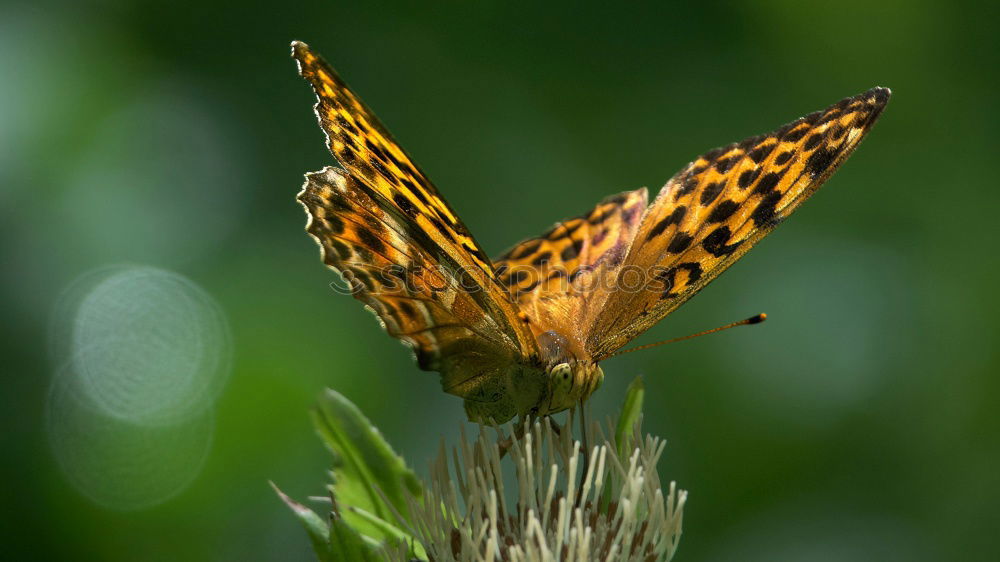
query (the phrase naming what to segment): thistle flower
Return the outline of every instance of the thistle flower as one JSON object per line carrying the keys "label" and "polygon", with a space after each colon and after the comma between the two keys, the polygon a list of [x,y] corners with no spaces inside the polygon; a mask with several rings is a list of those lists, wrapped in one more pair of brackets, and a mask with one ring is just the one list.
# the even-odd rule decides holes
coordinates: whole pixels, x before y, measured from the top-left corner
{"label": "thistle flower", "polygon": [[536,420],[521,438],[514,438],[510,450],[514,487],[505,487],[505,473],[498,442],[507,438],[499,428],[497,440],[484,427],[476,440],[470,443],[463,434],[462,444],[453,451],[451,469],[443,446],[433,465],[431,478],[422,502],[410,500],[412,535],[424,547],[429,560],[456,560],[467,562],[502,560],[533,562],[609,560],[614,561],[668,560],[674,554],[681,532],[682,510],[686,495],[671,483],[665,497],[655,468],[665,442],[651,435],[642,440],[638,431],[628,433],[621,449],[630,453],[621,459],[614,439],[606,439],[597,423],[589,425],[585,441],[601,443],[585,450],[566,427],[557,432],[548,420]]}
{"label": "thistle flower", "polygon": [[[638,379],[631,387],[619,422],[583,424],[579,442],[573,436],[573,412],[560,430],[549,418],[536,419],[517,432],[508,427],[482,428],[472,441],[463,432],[460,444],[448,453],[443,443],[431,467],[430,480],[421,486],[412,484],[414,477],[353,405],[329,390],[315,420],[322,435],[339,460],[330,489],[333,505],[327,525],[315,513],[281,495],[306,524],[321,560],[410,560],[478,562],[633,561],[669,560],[678,548],[686,493],[671,483],[664,491],[655,468],[666,444],[660,438],[640,434],[642,386]],[[357,438],[357,423],[343,423],[355,417],[378,442],[368,452],[357,440],[343,441],[349,434]],[[354,475],[366,475],[366,482],[359,488]],[[366,485],[368,494],[358,494]],[[336,404],[335,412],[325,405]]]}

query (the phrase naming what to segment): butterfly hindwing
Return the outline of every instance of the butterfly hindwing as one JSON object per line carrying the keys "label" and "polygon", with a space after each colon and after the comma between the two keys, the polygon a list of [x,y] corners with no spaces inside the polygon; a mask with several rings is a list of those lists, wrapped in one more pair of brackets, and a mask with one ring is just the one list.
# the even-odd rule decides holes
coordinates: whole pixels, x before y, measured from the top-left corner
{"label": "butterfly hindwing", "polygon": [[601,295],[594,280],[614,274],[625,256],[647,204],[647,190],[642,188],[607,197],[587,213],[559,222],[541,236],[523,241],[512,248],[495,261],[498,278],[519,304],[524,317],[536,335],[550,330],[566,336],[571,349],[583,353],[585,318],[598,308]]}
{"label": "butterfly hindwing", "polygon": [[621,193],[607,198],[588,213],[561,221],[539,237],[526,240],[514,246],[494,261],[498,278],[521,304],[570,291],[570,280],[575,280],[582,274],[604,264],[615,266],[621,263],[647,202],[645,188]]}
{"label": "butterfly hindwing", "polygon": [[704,154],[667,182],[645,214],[625,261],[625,266],[644,273],[647,281],[640,290],[616,290],[609,296],[601,312],[588,328],[587,349],[595,360],[605,358],[678,307],[738,259],[817,190],[855,148],[877,119],[889,98],[889,89],[875,88],[793,122],[769,134],[757,136]]}

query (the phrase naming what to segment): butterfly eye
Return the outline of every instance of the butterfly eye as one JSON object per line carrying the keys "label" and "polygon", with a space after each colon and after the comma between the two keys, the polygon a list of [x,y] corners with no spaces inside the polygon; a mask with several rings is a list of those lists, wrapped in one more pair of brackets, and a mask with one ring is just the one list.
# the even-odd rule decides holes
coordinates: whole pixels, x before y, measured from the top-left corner
{"label": "butterfly eye", "polygon": [[572,369],[569,363],[560,363],[552,368],[550,371],[551,376],[557,380],[561,379],[564,380],[568,380],[572,373]]}

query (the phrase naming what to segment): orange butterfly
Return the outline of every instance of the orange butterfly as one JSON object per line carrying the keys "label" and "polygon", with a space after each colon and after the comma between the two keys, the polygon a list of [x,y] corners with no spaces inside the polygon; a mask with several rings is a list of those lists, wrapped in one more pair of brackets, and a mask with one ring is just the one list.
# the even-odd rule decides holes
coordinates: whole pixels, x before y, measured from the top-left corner
{"label": "orange butterfly", "polygon": [[875,88],[789,123],[775,131],[707,152],[671,178],[650,205],[645,188],[610,196],[584,215],[559,222],[542,236],[522,242],[496,260],[490,260],[446,201],[372,113],[323,60],[300,41],[291,45],[301,75],[310,82],[318,99],[315,109],[333,155],[344,168],[329,167],[309,174],[298,198],[309,215],[307,230],[319,243],[324,262],[345,277],[355,297],[377,314],[388,333],[412,347],[420,369],[440,372],[444,391],[465,398],[466,412],[471,420],[503,422],[516,416],[553,414],[587,399],[604,379],[599,363],[685,302],[752,247],[820,187],[856,147],[875,122],[891,96],[887,88]]}

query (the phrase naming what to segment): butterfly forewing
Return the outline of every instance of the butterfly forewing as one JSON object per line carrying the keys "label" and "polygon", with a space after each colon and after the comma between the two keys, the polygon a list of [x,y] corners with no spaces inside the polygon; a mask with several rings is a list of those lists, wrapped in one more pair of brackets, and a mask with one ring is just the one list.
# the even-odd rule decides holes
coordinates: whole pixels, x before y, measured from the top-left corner
{"label": "butterfly forewing", "polygon": [[647,282],[638,290],[614,289],[588,330],[587,349],[595,360],[605,358],[689,299],[742,255],[808,198],[844,161],[875,122],[889,98],[889,89],[875,88],[793,122],[769,134],[757,136],[704,154],[670,180],[647,210],[621,269],[642,272]]}
{"label": "butterfly forewing", "polygon": [[509,377],[513,366],[530,362],[537,354],[535,341],[529,329],[518,319],[516,303],[495,280],[492,267],[459,219],[359,98],[345,86],[329,66],[303,44],[295,42],[292,49],[302,75],[310,81],[318,99],[316,111],[332,152],[344,169],[329,168],[309,174],[299,198],[309,216],[307,231],[319,242],[324,262],[342,274],[351,293],[376,314],[389,334],[411,346],[421,369],[439,371],[444,391],[466,398],[467,410],[470,403],[488,405],[476,410],[478,419],[508,419],[523,409],[510,394]]}
{"label": "butterfly forewing", "polygon": [[534,338],[518,320],[516,305],[494,278],[491,264],[465,226],[410,157],[401,149],[370,109],[354,94],[325,61],[300,41],[292,44],[292,55],[298,62],[300,74],[310,82],[317,97],[316,112],[332,153],[361,190],[365,192],[384,209],[393,214],[398,222],[404,244],[422,244],[422,249],[432,256],[454,264],[456,275],[468,294],[473,295],[483,310],[499,328],[497,336],[507,340],[522,355],[531,355],[535,348]]}

